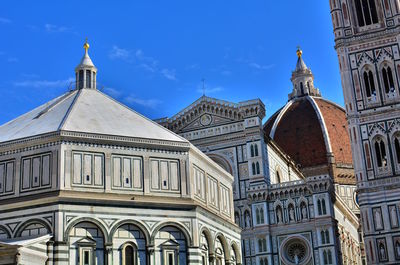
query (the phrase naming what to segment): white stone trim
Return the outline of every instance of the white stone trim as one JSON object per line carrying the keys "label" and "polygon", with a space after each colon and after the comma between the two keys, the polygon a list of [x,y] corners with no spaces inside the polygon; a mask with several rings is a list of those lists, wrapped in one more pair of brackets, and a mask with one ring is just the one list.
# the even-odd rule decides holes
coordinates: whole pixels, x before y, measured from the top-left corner
{"label": "white stone trim", "polygon": [[318,119],[320,123],[324,139],[328,154],[329,153],[333,153],[332,148],[330,141],[329,135],[322,113],[319,108],[318,105],[313,98],[314,97],[308,96],[305,97],[309,100],[309,101],[313,107],[316,112]]}
{"label": "white stone trim", "polygon": [[276,129],[281,119],[286,112],[292,104],[293,104],[294,100],[290,100],[283,108],[280,112],[276,119],[275,120],[269,136],[270,136],[271,139],[273,139],[275,134]]}

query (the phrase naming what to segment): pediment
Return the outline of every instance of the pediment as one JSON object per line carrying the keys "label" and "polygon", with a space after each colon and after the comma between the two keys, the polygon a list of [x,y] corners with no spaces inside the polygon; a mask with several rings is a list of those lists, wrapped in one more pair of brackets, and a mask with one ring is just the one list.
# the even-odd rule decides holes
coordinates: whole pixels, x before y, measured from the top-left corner
{"label": "pediment", "polygon": [[190,131],[200,129],[204,129],[204,128],[216,126],[228,123],[233,122],[236,120],[232,118],[223,117],[210,113],[205,113],[181,129],[181,131]]}
{"label": "pediment", "polygon": [[96,243],[96,241],[92,238],[87,236],[77,241],[76,244],[81,245],[95,245]]}
{"label": "pediment", "polygon": [[176,241],[172,239],[170,239],[161,244],[162,247],[179,247],[179,243]]}

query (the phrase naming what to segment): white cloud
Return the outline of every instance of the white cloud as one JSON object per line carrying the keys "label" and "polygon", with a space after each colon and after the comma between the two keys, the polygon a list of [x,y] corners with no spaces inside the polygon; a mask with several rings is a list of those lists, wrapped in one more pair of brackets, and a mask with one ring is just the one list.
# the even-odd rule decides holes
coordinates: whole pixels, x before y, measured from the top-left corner
{"label": "white cloud", "polygon": [[130,62],[136,61],[137,66],[149,72],[159,74],[169,80],[176,80],[176,73],[175,69],[170,69],[164,68],[160,69],[158,60],[152,57],[146,56],[143,51],[144,50],[138,49],[136,51],[125,49],[126,48],[121,48],[116,45],[114,45],[111,50],[109,54],[109,59],[118,59]]}
{"label": "white cloud", "polygon": [[2,17],[0,17],[0,23],[7,24],[9,24],[13,22],[9,19]]}
{"label": "white cloud", "polygon": [[170,80],[175,80],[173,81],[177,80],[176,77],[176,73],[175,69],[170,70],[165,68],[161,70],[162,75],[166,78]]}
{"label": "white cloud", "polygon": [[47,87],[45,88],[56,87],[68,87],[71,83],[75,81],[75,78],[71,77],[70,78],[63,80],[55,80],[51,81],[47,80],[32,80],[18,81],[13,83],[14,86],[19,87],[27,87],[40,88]]}
{"label": "white cloud", "polygon": [[109,56],[111,59],[115,59],[130,60],[131,58],[131,51],[121,48],[115,45],[114,45],[111,50],[109,54]]}
{"label": "white cloud", "polygon": [[223,87],[217,86],[216,87],[212,87],[208,88],[206,87],[203,91],[203,88],[199,88],[198,87],[197,92],[203,94],[204,92],[207,96],[207,94],[212,94],[223,91],[224,89]]}
{"label": "white cloud", "polygon": [[163,103],[160,100],[156,99],[145,99],[139,98],[134,95],[129,95],[123,99],[123,101],[129,104],[135,104],[150,108],[155,108],[161,103]]}
{"label": "white cloud", "polygon": [[60,26],[52,24],[45,24],[44,27],[46,32],[53,33],[58,33],[70,31],[70,28],[64,26]]}
{"label": "white cloud", "polygon": [[274,67],[274,65],[273,64],[265,65],[261,65],[257,63],[253,62],[250,62],[248,65],[253,68],[257,69],[258,70],[268,70]]}
{"label": "white cloud", "polygon": [[110,87],[104,87],[103,90],[104,92],[114,98],[115,98],[119,97],[122,93],[118,90]]}

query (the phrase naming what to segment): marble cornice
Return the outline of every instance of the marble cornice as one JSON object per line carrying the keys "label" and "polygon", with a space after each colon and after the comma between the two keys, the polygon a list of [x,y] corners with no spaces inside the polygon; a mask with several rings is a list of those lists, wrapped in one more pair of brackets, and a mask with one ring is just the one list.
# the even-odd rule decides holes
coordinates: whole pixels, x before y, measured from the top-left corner
{"label": "marble cornice", "polygon": [[0,143],[0,155],[12,154],[35,149],[57,145],[61,143],[77,143],[90,146],[90,145],[99,146],[117,146],[134,147],[142,149],[157,150],[164,150],[186,152],[190,149],[190,142],[175,142],[171,141],[136,138],[120,136],[95,134],[75,132],[65,131],[61,131],[30,137],[8,142]]}

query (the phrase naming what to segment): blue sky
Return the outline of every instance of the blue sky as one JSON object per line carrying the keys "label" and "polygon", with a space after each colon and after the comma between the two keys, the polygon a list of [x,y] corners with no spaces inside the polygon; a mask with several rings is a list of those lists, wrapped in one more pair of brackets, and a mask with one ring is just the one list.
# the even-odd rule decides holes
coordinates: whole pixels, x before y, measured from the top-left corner
{"label": "blue sky", "polygon": [[104,91],[125,104],[153,119],[173,115],[201,96],[202,78],[205,78],[206,96],[237,102],[257,98],[264,101],[269,116],[286,102],[292,88],[290,77],[296,63],[296,47],[301,44],[304,54],[304,60],[314,73],[316,86],[320,89],[324,97],[343,105],[343,99],[338,64],[334,44],[328,0],[284,1],[253,0],[249,1],[212,1],[208,0],[196,1],[150,1],[1,1],[0,6],[0,105],[0,125],[67,91],[68,85],[74,78],[74,69],[84,53],[82,46],[86,36],[91,46],[89,53],[98,70],[98,80]]}

